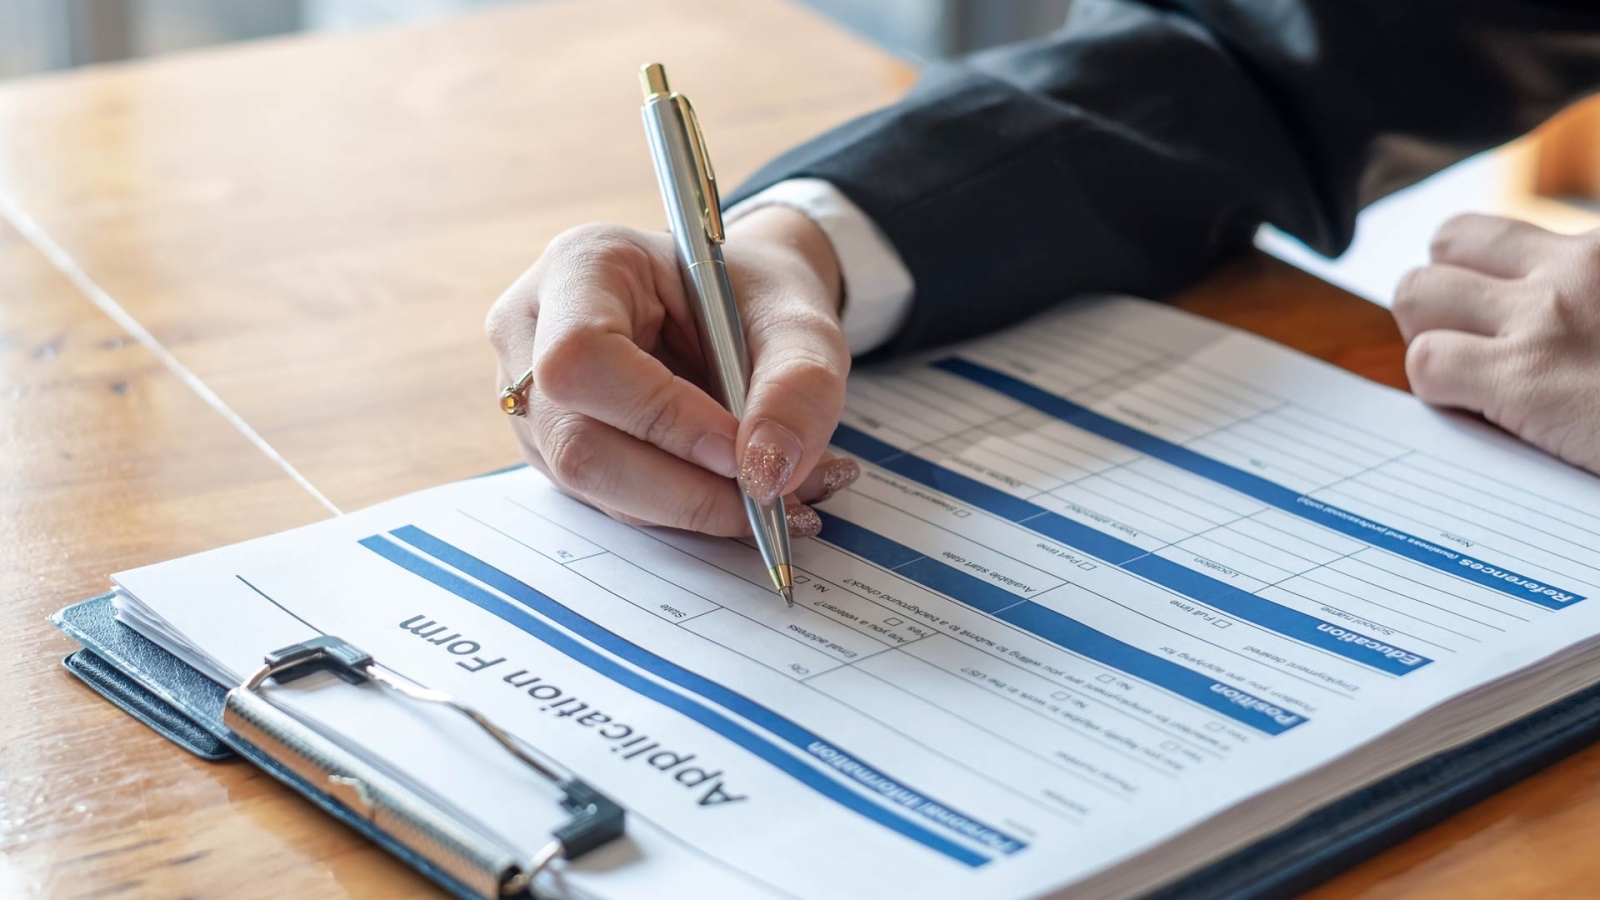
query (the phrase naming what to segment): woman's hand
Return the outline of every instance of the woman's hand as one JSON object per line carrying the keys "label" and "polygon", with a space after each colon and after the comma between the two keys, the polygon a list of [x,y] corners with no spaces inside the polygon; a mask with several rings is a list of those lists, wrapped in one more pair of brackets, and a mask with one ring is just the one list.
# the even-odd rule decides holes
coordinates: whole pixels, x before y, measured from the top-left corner
{"label": "woman's hand", "polygon": [[803,214],[780,206],[757,210],[730,227],[724,253],[746,332],[753,372],[742,424],[709,395],[691,307],[668,234],[611,225],[582,225],[555,238],[538,261],[492,307],[485,327],[499,357],[499,384],[510,384],[532,365],[526,417],[511,420],[526,459],[565,491],[630,524],[662,525],[727,536],[749,534],[748,521],[734,479],[760,501],[788,494],[790,531],[797,536],[816,535],[821,522],[809,506],[854,481],[860,471],[853,461],[831,457],[825,450],[842,408],[850,357],[839,323],[841,283],[830,240]]}
{"label": "woman's hand", "polygon": [[1471,214],[1450,220],[1433,240],[1431,265],[1409,272],[1397,290],[1392,311],[1409,346],[1405,365],[1414,393],[1427,402],[1470,410],[1567,462],[1600,473],[1600,230],[1565,237],[1520,221]]}

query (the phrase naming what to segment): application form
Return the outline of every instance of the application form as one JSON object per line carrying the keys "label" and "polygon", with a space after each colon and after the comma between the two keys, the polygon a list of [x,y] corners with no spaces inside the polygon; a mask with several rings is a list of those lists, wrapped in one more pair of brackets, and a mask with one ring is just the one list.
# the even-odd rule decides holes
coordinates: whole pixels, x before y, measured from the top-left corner
{"label": "application form", "polygon": [[[1445,703],[1582,644],[1600,631],[1600,486],[1495,432],[1250,336],[1140,300],[1084,302],[1001,335],[854,376],[834,449],[859,459],[864,474],[853,488],[821,505],[821,536],[795,545],[796,607],[776,601],[757,553],[743,542],[622,525],[564,496],[527,469],[436,488],[317,525],[116,576],[124,619],[222,681],[236,680],[272,649],[324,632],[347,638],[412,680],[459,695],[629,808],[630,839],[565,868],[547,889],[576,896],[974,897],[1119,896],[1165,881],[1407,763],[1487,731],[1579,685],[1562,681],[1420,729]],[[531,849],[550,825],[549,800],[464,725],[411,714],[343,685],[277,692],[287,706]]]}

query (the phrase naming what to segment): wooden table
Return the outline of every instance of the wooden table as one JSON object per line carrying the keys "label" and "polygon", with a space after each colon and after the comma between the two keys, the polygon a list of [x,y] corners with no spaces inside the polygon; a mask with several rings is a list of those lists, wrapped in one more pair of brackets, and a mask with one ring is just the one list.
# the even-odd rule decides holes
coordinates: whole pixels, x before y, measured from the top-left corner
{"label": "wooden table", "polygon": [[[101,701],[56,665],[73,646],[46,623],[48,612],[104,589],[107,573],[270,532],[512,462],[517,452],[494,404],[491,355],[480,334],[484,309],[561,228],[599,218],[656,227],[662,215],[638,128],[635,66],[660,57],[680,84],[691,85],[725,182],[733,183],[779,149],[896,96],[914,77],[909,66],[778,0],[552,1],[432,24],[356,35],[270,41],[0,85],[0,547],[0,625],[9,639],[0,671],[0,896],[432,895],[430,886],[247,765],[200,763]],[[1581,844],[1600,822],[1600,750],[1590,750],[1390,852],[1317,892],[1317,898],[1579,896],[1600,881],[1600,858]],[[1184,307],[1264,334],[1388,384],[1402,385],[1401,342],[1384,312],[1264,257],[1247,257],[1179,300]]]}

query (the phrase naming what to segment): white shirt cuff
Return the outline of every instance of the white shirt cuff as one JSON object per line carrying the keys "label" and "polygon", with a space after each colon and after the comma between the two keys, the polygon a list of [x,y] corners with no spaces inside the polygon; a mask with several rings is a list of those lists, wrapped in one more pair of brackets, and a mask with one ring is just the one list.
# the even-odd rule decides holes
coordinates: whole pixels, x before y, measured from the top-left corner
{"label": "white shirt cuff", "polygon": [[915,282],[896,251],[874,222],[833,185],[822,179],[802,178],[782,181],[730,208],[723,216],[727,225],[763,206],[782,205],[798,210],[814,221],[829,238],[839,263],[844,292],[842,328],[852,354],[860,356],[883,345],[900,329],[910,311]]}

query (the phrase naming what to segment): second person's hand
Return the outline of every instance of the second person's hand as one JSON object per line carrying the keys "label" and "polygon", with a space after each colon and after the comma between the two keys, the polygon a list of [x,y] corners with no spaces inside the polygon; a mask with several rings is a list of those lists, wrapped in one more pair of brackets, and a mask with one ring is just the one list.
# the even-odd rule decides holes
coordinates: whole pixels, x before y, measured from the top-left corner
{"label": "second person's hand", "polygon": [[581,226],[557,236],[537,262],[492,307],[485,327],[498,355],[500,385],[509,384],[532,366],[533,379],[527,393],[527,416],[511,420],[526,459],[564,490],[628,524],[662,525],[724,536],[749,534],[749,523],[733,478],[760,502],[787,495],[791,534],[804,538],[820,531],[820,519],[805,503],[819,501],[857,479],[857,464],[825,452],[842,409],[850,356],[839,322],[841,286],[836,258],[826,235],[803,214],[780,206],[755,210],[729,227],[724,254],[748,339],[752,370],[746,413],[741,423],[708,394],[690,298],[682,284],[670,234],[602,224]]}
{"label": "second person's hand", "polygon": [[1433,240],[1431,265],[1411,271],[1398,286],[1393,305],[1394,315],[1409,346],[1405,363],[1413,391],[1426,402],[1469,410],[1568,463],[1600,474],[1600,262],[1600,229],[1577,235],[1558,234],[1521,221],[1494,216],[1463,215],[1444,224]]}

